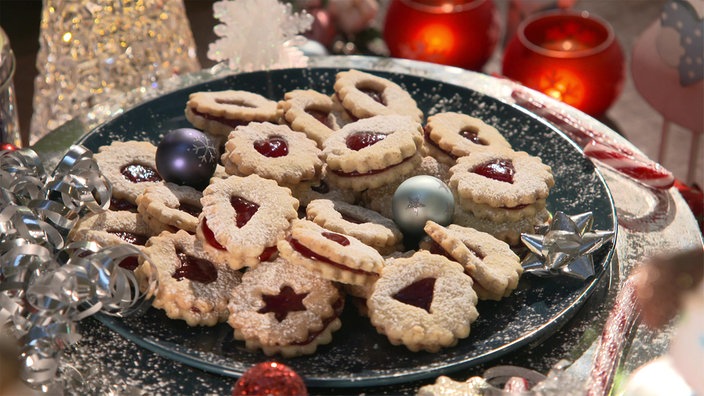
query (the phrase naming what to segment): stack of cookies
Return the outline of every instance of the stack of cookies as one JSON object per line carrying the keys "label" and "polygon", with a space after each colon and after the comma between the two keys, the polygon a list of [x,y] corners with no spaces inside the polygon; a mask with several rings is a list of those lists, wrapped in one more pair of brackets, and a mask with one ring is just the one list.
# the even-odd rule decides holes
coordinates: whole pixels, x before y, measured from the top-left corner
{"label": "stack of cookies", "polygon": [[[118,142],[102,147],[94,157],[114,187],[110,211],[83,219],[70,234],[73,240],[95,240],[107,244],[127,242],[140,246],[144,254],[137,263],[122,266],[134,270],[142,278],[157,276],[161,282],[153,303],[170,317],[195,326],[227,322],[247,348],[288,357],[314,353],[319,346],[331,342],[333,333],[343,325],[339,318],[347,299],[354,300],[380,333],[411,350],[435,352],[469,336],[471,324],[478,317],[477,300],[500,300],[516,290],[522,271],[519,259],[508,244],[516,244],[521,233],[547,222],[546,197],[554,183],[550,167],[525,152],[515,152],[500,131],[469,115],[452,112],[431,114],[423,126],[423,114],[407,90],[387,79],[357,70],[339,72],[330,95],[308,89],[291,90],[277,101],[247,91],[195,92],[190,97],[184,113],[192,125],[210,135],[221,146],[221,164],[203,192],[161,180],[154,162],[156,148],[149,142]],[[435,176],[449,184],[457,199],[453,224],[447,227],[428,221],[425,229],[428,237],[417,247],[405,246],[401,231],[391,219],[391,203],[396,187],[409,177],[422,174]]]}

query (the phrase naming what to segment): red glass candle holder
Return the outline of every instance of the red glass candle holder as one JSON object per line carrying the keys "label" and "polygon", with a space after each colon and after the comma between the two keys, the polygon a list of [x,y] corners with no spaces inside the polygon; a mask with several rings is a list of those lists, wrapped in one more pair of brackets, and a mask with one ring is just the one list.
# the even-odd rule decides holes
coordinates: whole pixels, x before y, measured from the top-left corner
{"label": "red glass candle holder", "polygon": [[621,92],[624,79],[624,59],[623,52],[610,25],[602,19],[588,12],[571,10],[573,11],[552,11],[533,15],[524,20],[518,27],[516,34],[508,44],[503,57],[502,72],[505,76],[573,106],[593,116],[600,116],[611,106]]}
{"label": "red glass candle holder", "polygon": [[492,0],[392,0],[387,11],[383,35],[392,57],[417,60],[461,67],[472,70],[480,70],[492,55],[499,37],[499,27],[498,12]]}

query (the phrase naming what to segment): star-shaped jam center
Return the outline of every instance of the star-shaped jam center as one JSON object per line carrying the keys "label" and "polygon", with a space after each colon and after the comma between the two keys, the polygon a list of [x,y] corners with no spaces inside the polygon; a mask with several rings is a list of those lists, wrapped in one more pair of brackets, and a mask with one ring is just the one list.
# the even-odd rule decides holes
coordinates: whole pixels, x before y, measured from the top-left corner
{"label": "star-shaped jam center", "polygon": [[269,295],[263,294],[262,299],[265,305],[257,311],[260,313],[266,313],[273,312],[276,319],[280,322],[286,318],[289,312],[300,311],[305,311],[307,307],[303,304],[303,300],[309,293],[296,293],[291,286],[286,285],[281,287],[279,293],[275,295]]}

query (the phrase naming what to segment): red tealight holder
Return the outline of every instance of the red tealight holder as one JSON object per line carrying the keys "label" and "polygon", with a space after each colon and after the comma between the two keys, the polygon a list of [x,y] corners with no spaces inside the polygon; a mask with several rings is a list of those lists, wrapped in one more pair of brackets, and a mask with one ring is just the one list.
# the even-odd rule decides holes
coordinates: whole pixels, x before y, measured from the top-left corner
{"label": "red tealight holder", "polygon": [[387,11],[383,35],[391,56],[461,67],[472,70],[480,70],[492,55],[499,37],[499,25],[498,12],[492,0],[392,0]]}
{"label": "red tealight holder", "polygon": [[516,34],[508,44],[503,57],[502,72],[505,76],[575,107],[593,116],[600,116],[611,106],[621,92],[624,79],[624,54],[610,25],[602,19],[585,11],[573,11],[551,11],[530,16],[519,25]]}

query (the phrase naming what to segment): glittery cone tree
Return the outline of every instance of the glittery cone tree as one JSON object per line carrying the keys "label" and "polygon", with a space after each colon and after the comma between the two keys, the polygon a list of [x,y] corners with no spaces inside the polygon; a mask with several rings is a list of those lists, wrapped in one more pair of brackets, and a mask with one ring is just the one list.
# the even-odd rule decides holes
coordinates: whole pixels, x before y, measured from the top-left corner
{"label": "glittery cone tree", "polygon": [[195,71],[200,68],[196,55],[195,44],[182,0],[44,0],[40,29],[40,48],[37,58],[38,75],[34,87],[34,111],[31,123],[31,142],[94,106],[118,103],[137,88],[143,91],[153,90],[171,76]]}

